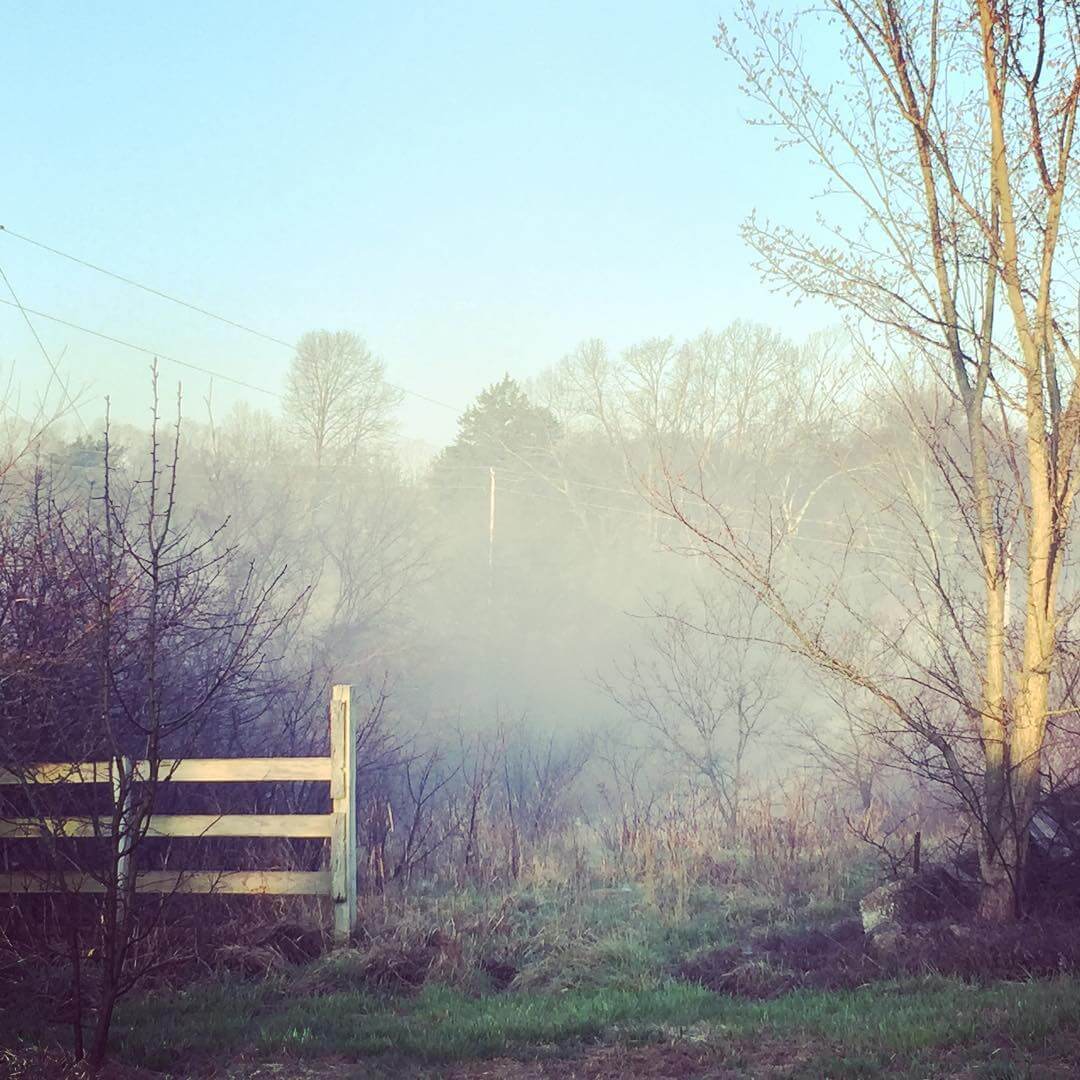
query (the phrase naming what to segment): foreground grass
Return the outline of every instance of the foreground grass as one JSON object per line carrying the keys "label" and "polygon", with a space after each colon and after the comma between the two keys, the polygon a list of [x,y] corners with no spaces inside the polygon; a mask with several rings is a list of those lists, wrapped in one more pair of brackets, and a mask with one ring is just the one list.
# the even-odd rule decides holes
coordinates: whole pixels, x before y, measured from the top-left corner
{"label": "foreground grass", "polygon": [[[797,992],[769,1002],[742,1001],[676,982],[655,990],[577,990],[560,993],[511,993],[474,997],[434,985],[411,997],[380,997],[353,990],[306,996],[282,984],[213,982],[124,1004],[115,1026],[114,1059],[184,1077],[226,1062],[316,1063],[321,1060],[367,1063],[372,1072],[393,1069],[395,1074],[481,1058],[510,1057],[538,1061],[536,1075],[569,1075],[570,1061],[602,1044],[653,1046],[658,1057],[674,1044],[693,1045],[701,1063],[700,1076],[722,1068],[746,1075],[838,1077],[971,1075],[988,1077],[1067,1076],[1080,1048],[1080,980],[1061,979],[978,988],[950,980],[926,979],[877,984],[846,992]],[[551,1072],[550,1058],[562,1056],[561,1067]]]}
{"label": "foreground grass", "polygon": [[[732,998],[677,980],[680,962],[697,951],[750,941],[758,933],[784,927],[806,928],[850,912],[831,904],[794,908],[738,890],[690,892],[678,914],[653,903],[636,887],[574,897],[558,891],[520,894],[492,901],[469,894],[424,898],[408,912],[368,913],[369,945],[328,955],[306,967],[287,969],[257,980],[221,976],[178,989],[139,994],[122,1002],[113,1027],[112,1060],[177,1076],[320,1077],[447,1075],[454,1077],[675,1076],[894,1077],[1063,1077],[1080,1075],[1080,979],[1069,978],[975,986],[939,977],[876,983],[848,991],[799,991],[765,1002]],[[31,984],[0,997],[0,1047],[16,1047],[13,1060],[65,1043],[68,1032],[56,1025],[67,990],[45,968],[27,973]],[[454,944],[427,973],[422,991],[405,993],[389,974],[429,938],[433,927]],[[482,961],[509,962],[517,973],[507,990],[496,992]],[[13,1076],[46,1075],[32,1064]]]}

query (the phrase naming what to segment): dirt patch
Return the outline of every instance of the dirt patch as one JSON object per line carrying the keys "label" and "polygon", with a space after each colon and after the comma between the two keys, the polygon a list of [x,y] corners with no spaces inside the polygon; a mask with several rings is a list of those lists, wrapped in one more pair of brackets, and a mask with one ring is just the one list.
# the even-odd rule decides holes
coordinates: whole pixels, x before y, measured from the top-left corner
{"label": "dirt patch", "polygon": [[161,1074],[137,1067],[108,1062],[95,1072],[82,1064],[72,1063],[69,1057],[59,1052],[45,1049],[29,1049],[25,1051],[13,1050],[0,1050],[0,1080],[161,1080]]}
{"label": "dirt patch", "polygon": [[774,933],[757,942],[737,948],[726,948],[700,954],[678,966],[676,976],[718,992],[751,999],[769,999],[799,988],[826,990],[849,989],[879,980],[915,975],[942,974],[974,982],[1033,978],[1080,972],[1080,935],[1074,922],[1059,920],[1030,921],[993,929],[969,923],[939,922],[905,927],[902,931],[866,937],[858,920],[847,920],[827,929],[786,934]]}
{"label": "dirt patch", "polygon": [[480,970],[490,979],[493,990],[500,991],[507,990],[519,973],[517,967],[507,962],[493,959],[481,959],[479,963]]}
{"label": "dirt patch", "polygon": [[883,965],[899,974],[937,973],[956,976],[972,982],[1027,979],[1080,972],[1080,936],[1076,922],[1069,920],[1045,919],[1037,921],[1026,921],[1003,927],[991,928],[975,924],[937,924],[913,929],[899,945],[880,958]]}
{"label": "dirt patch", "polygon": [[752,999],[768,999],[801,987],[840,989],[859,985],[880,974],[868,952],[861,926],[857,920],[846,920],[827,929],[784,934],[773,933],[755,943],[703,953],[684,962],[677,970],[678,977],[716,991]]}

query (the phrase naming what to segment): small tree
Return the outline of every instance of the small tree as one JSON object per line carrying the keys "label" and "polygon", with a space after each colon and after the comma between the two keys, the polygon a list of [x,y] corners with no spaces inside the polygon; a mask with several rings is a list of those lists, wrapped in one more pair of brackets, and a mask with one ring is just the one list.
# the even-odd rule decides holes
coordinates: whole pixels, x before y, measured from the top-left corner
{"label": "small tree", "polygon": [[[160,433],[155,372],[153,425],[145,468],[134,476],[113,463],[107,427],[102,445],[103,481],[89,486],[84,506],[50,487],[48,475],[38,471],[19,505],[0,518],[0,547],[5,563],[0,579],[0,609],[19,609],[0,635],[0,738],[19,785],[16,793],[42,836],[46,867],[38,869],[54,890],[67,893],[66,913],[75,1004],[75,1050],[81,1056],[86,1007],[93,1007],[87,1059],[94,1066],[104,1060],[115,1004],[153,964],[136,948],[156,927],[163,907],[138,901],[133,862],[152,845],[148,832],[168,760],[189,756],[203,730],[222,721],[256,718],[274,694],[274,639],[296,605],[278,605],[279,575],[264,583],[225,538],[224,526],[202,533],[180,516],[176,498],[179,432],[168,450]],[[74,773],[85,763],[111,761],[112,796],[104,814],[92,816],[89,846],[72,848],[68,823],[83,819],[64,792],[33,768],[41,760],[66,760]],[[99,916],[92,925],[96,993],[83,995],[83,931],[67,871],[95,880],[102,896]]]}
{"label": "small tree", "polygon": [[307,333],[299,339],[289,372],[285,400],[285,409],[297,435],[309,445],[317,466],[332,458],[349,461],[367,444],[388,432],[392,425],[392,411],[400,403],[401,393],[385,381],[385,364],[371,352],[362,338],[352,332],[319,330]]}
{"label": "small tree", "polygon": [[738,828],[752,760],[774,717],[770,714],[781,696],[776,653],[755,643],[756,622],[764,619],[749,597],[736,592],[717,603],[718,597],[705,598],[703,615],[686,607],[659,609],[646,645],[635,653],[617,681],[605,682],[609,694],[677,775],[693,788],[703,784],[731,831]]}

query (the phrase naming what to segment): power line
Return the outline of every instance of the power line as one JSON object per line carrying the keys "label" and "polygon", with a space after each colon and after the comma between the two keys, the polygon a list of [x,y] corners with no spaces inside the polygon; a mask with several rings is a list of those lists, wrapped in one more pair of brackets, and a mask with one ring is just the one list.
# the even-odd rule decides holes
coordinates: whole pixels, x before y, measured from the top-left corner
{"label": "power line", "polygon": [[[59,376],[28,316],[33,315],[162,360],[280,399],[279,393],[193,363],[168,356],[159,352],[114,336],[79,325],[48,313],[26,308],[16,298],[16,302],[0,299],[0,304],[17,308],[22,312],[54,374],[59,380]],[[826,538],[795,534],[793,538],[816,543],[847,547],[883,557],[892,558],[896,556],[876,549]],[[629,508],[611,506],[585,502],[579,502],[586,508],[622,513],[629,513],[635,516],[649,516],[648,511],[636,511]],[[506,489],[509,493],[550,502],[564,503],[563,499],[512,489]],[[626,495],[637,495],[630,490],[587,483],[586,486]],[[0,267],[0,274],[14,297],[10,284]],[[747,532],[764,535],[764,530],[750,528]],[[529,479],[524,475],[510,473],[514,479]],[[833,525],[842,524],[838,522],[828,522]],[[463,469],[471,466],[454,466]],[[80,422],[87,428],[80,415]]]}
{"label": "power line", "polygon": [[0,298],[0,303],[10,307],[18,307],[25,312],[69,328],[185,368],[196,371],[275,398],[282,398],[279,393],[191,362],[182,360],[112,335],[77,324],[49,313],[27,308],[7,300]]}
{"label": "power line", "polygon": [[79,257],[56,248],[30,237],[0,225],[0,231],[40,249],[112,278],[125,284],[198,313],[255,336],[290,349],[294,348],[293,344],[240,322],[206,309],[195,304]]}
{"label": "power line", "polygon": [[[28,309],[20,301],[1,266],[0,273],[15,302],[0,299],[0,303],[19,308],[54,376],[61,386],[70,405],[85,430],[86,426],[29,316],[34,316],[209,376],[281,400],[280,393],[194,363],[176,358],[112,335],[85,327],[49,313]],[[294,352],[294,344],[228,317],[20,233],[0,224],[0,232],[125,284]],[[886,552],[829,538],[794,534],[799,539],[855,549],[884,557],[895,557]],[[410,396],[457,413],[457,407],[388,381],[388,386]],[[639,497],[640,493],[633,490],[566,478],[568,483],[627,496]],[[582,506],[594,509],[649,516],[646,512],[579,501]],[[557,502],[564,500],[509,488],[510,493]],[[848,523],[805,518],[806,523],[834,526]],[[730,512],[753,513],[751,508],[722,507]],[[450,466],[450,468],[468,468],[472,466]],[[512,478],[527,478],[511,473]],[[763,532],[752,528],[748,532]]]}
{"label": "power line", "polygon": [[[0,232],[132,287],[185,308],[293,352],[295,344],[240,321],[221,314],[88,260],[54,247],[0,224]],[[156,353],[152,353],[162,359],[280,398],[279,394],[204,368]],[[457,407],[387,380],[386,385],[407,395],[456,413],[460,411]],[[41,315],[64,325],[146,352],[146,349],[73,324],[53,316]]]}
{"label": "power line", "polygon": [[[853,540],[841,540],[830,537],[814,536],[801,532],[787,533],[787,538],[792,541],[837,547],[895,561],[901,555],[900,550],[889,551],[884,549],[858,543]],[[652,511],[585,501],[577,501],[575,505],[586,509],[623,514],[641,518],[651,518]],[[502,487],[503,493],[524,498],[554,503],[567,507],[568,500],[512,487]],[[771,530],[752,525],[737,531],[743,534],[753,536],[776,537]],[[445,491],[478,493],[481,489],[461,486],[443,486],[438,490]],[[513,479],[526,479],[520,475],[503,473]],[[847,524],[843,522],[828,522],[833,525]]]}
{"label": "power line", "polygon": [[[629,497],[638,500],[644,497],[642,492],[629,488],[597,483],[568,477],[559,477],[564,484],[589,488]],[[501,475],[518,480],[541,479],[568,501],[572,496],[553,479],[538,471],[528,474],[510,471],[504,468],[500,470]],[[870,527],[863,523],[849,520],[825,519],[800,515],[797,523],[818,525],[829,528],[865,528],[869,534]],[[712,503],[715,508],[726,513],[758,515],[759,511],[754,507],[742,507],[724,503]],[[458,471],[481,469],[486,471],[490,466],[469,464],[438,465],[439,470]],[[879,523],[873,527],[896,534],[906,535],[899,526]],[[576,505],[589,506],[599,506],[575,499]],[[844,541],[828,540],[827,542],[844,546]],[[825,538],[813,538],[825,542]],[[607,507],[614,510],[622,508]]]}
{"label": "power line", "polygon": [[16,307],[20,312],[51,372],[53,378],[59,386],[69,406],[74,413],[85,433],[89,436],[89,430],[69,392],[66,384],[61,376],[57,367],[47,350],[29,316],[30,312],[22,304],[2,266],[0,266],[0,274],[12,298],[12,301],[1,301],[9,306]]}
{"label": "power line", "polygon": [[[890,559],[898,557],[899,551],[890,552],[882,549],[847,541],[795,532],[786,534],[788,538],[794,541],[821,544],[853,550]],[[585,508],[627,514],[643,517],[652,517],[651,511],[635,509],[582,501],[576,504]],[[503,489],[511,494],[565,505],[565,500],[546,495],[524,491],[518,488]],[[775,534],[770,530],[755,526],[751,526],[736,531],[750,535],[773,537]]]}

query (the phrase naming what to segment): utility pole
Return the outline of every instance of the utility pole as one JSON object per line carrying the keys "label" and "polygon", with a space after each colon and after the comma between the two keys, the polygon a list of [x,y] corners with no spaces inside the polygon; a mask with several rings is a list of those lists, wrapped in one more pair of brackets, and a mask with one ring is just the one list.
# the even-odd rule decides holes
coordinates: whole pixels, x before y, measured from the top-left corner
{"label": "utility pole", "polygon": [[494,574],[494,556],[496,501],[496,475],[493,465],[489,470],[490,481],[489,486],[489,547],[488,552],[489,574],[489,595],[493,592]]}

